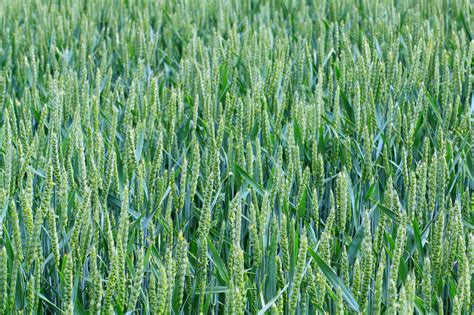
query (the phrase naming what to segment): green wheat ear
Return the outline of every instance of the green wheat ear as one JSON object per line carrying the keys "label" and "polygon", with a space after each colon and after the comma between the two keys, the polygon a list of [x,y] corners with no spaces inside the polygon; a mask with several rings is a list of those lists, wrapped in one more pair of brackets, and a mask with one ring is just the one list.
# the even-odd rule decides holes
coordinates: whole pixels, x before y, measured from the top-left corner
{"label": "green wheat ear", "polygon": [[72,314],[74,310],[73,287],[73,272],[74,274],[73,267],[74,269],[72,259],[70,254],[66,254],[64,258],[64,281],[63,285],[64,291],[64,303],[63,301],[64,308],[64,312],[68,314]]}
{"label": "green wheat ear", "polygon": [[0,270],[0,298],[1,296],[0,311],[2,311],[3,312],[7,310],[7,305],[8,307],[7,300],[8,296],[7,289],[7,285],[8,281],[7,276],[7,258],[6,251],[4,246],[3,245],[0,249],[0,261],[1,265]]}
{"label": "green wheat ear", "polygon": [[300,293],[300,289],[301,283],[303,279],[303,274],[306,261],[307,249],[308,245],[306,233],[306,229],[303,229],[300,240],[298,255],[298,260],[293,278],[292,288],[290,293],[289,302],[289,308],[290,314],[295,314],[296,308]]}

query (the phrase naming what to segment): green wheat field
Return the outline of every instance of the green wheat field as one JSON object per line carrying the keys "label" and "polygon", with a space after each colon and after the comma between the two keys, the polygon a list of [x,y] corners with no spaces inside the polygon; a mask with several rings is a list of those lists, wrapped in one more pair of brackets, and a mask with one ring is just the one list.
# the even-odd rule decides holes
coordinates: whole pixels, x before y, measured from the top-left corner
{"label": "green wheat field", "polygon": [[0,2],[0,314],[177,314],[291,314],[474,314],[474,3],[470,0],[31,0]]}

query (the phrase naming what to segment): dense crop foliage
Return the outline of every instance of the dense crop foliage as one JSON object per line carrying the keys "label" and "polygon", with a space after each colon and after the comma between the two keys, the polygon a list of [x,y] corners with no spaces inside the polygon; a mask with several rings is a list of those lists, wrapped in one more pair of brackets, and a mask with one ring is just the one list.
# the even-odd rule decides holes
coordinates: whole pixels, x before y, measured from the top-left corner
{"label": "dense crop foliage", "polygon": [[0,306],[0,314],[113,314],[319,314],[472,313],[474,298],[473,127],[474,43],[473,6],[469,0],[406,1],[202,0],[149,1],[145,0],[29,0],[0,2]]}

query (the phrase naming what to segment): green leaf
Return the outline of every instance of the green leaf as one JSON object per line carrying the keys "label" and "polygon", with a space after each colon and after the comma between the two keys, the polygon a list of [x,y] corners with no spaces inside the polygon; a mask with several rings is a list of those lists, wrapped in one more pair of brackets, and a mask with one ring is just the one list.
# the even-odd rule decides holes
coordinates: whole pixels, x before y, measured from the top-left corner
{"label": "green leaf", "polygon": [[417,310],[419,314],[426,314],[426,308],[423,299],[419,298],[421,297],[416,296],[415,301],[415,309]]}
{"label": "green leaf", "polygon": [[275,297],[274,297],[259,310],[258,315],[261,315],[266,314],[266,313],[273,305],[288,287],[289,284],[286,284],[278,293]]}
{"label": "green leaf", "polygon": [[375,203],[377,208],[381,210],[383,212],[389,217],[396,222],[398,222],[398,215],[392,210],[383,205],[378,201],[371,199],[371,201]]}
{"label": "green leaf", "polygon": [[264,188],[259,185],[243,168],[237,164],[235,164],[235,168],[237,172],[241,176],[242,176],[249,185],[261,196],[263,196],[265,191]]}
{"label": "green leaf", "polygon": [[209,237],[208,238],[208,247],[210,251],[210,254],[208,253],[209,258],[213,263],[215,265],[219,275],[226,283],[230,283],[230,276],[225,264],[213,244],[213,240]]}
{"label": "green leaf", "polygon": [[418,257],[422,260],[419,261],[423,261],[424,259],[424,255],[421,237],[421,235],[418,224],[417,218],[415,217],[413,221],[413,235],[418,252],[420,256]]}
{"label": "green leaf", "polygon": [[48,304],[55,308],[59,313],[62,313],[62,311],[57,305],[50,301],[47,297],[42,294],[43,293],[38,292],[37,294],[40,299],[44,301]]}
{"label": "green leaf", "polygon": [[[229,288],[225,286],[213,286],[211,287],[207,287],[205,290],[205,294],[214,294],[225,293],[229,291]],[[200,294],[198,293],[200,292],[195,292],[196,295]]]}
{"label": "green leaf", "polygon": [[364,237],[364,231],[362,226],[360,226],[353,238],[348,250],[348,259],[349,265],[352,265],[354,262]]}
{"label": "green leaf", "polygon": [[307,194],[307,190],[305,187],[304,190],[298,203],[298,214],[300,218],[302,218],[304,217],[306,212]]}
{"label": "green leaf", "polygon": [[308,251],[320,268],[323,273],[332,285],[337,288],[337,287],[341,288],[342,293],[344,299],[351,308],[356,312],[360,312],[360,307],[351,291],[347,288],[343,282],[331,268],[327,263],[323,261],[319,255],[311,248],[309,246]]}
{"label": "green leaf", "polygon": [[443,121],[442,117],[436,105],[436,102],[432,95],[431,95],[427,89],[425,89],[425,92],[429,100],[429,102],[428,102],[439,123],[442,123]]}

